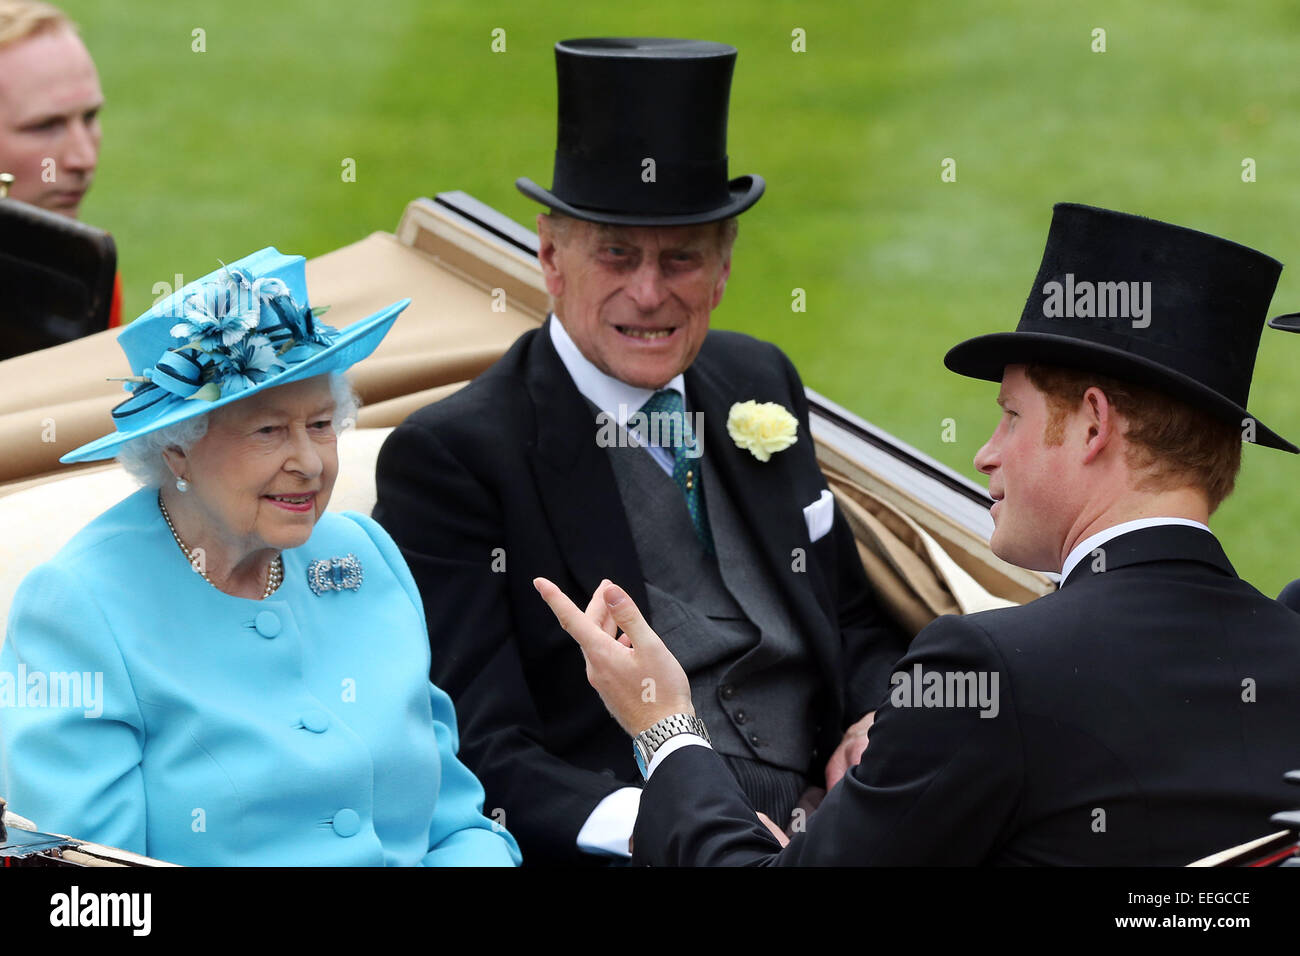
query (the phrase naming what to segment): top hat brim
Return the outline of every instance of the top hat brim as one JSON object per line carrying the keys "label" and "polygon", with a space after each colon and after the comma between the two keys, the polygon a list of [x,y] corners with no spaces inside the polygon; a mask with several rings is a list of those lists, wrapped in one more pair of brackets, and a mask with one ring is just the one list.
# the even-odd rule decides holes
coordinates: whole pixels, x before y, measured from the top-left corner
{"label": "top hat brim", "polygon": [[158,418],[127,430],[116,430],[68,453],[59,459],[63,464],[113,458],[127,442],[251,396],[261,391],[348,368],[367,357],[375,350],[398,316],[412,301],[407,297],[341,330],[338,337],[332,344],[282,372],[246,389],[209,401],[194,399],[179,402]]}
{"label": "top hat brim", "polygon": [[728,182],[729,201],[717,207],[701,211],[679,214],[619,212],[572,205],[524,176],[516,180],[516,186],[521,193],[547,206],[553,211],[578,219],[605,224],[633,226],[662,226],[693,225],[719,221],[738,215],[754,205],[764,193],[766,181],[759,175],[745,175]]}
{"label": "top hat brim", "polygon": [[1255,443],[1296,454],[1300,449],[1271,430],[1241,406],[1193,378],[1148,359],[1117,348],[1070,337],[1036,332],[1002,332],[978,336],[960,343],[948,351],[943,362],[949,370],[965,376],[1000,383],[1006,366],[1014,364],[1040,364],[1066,367],[1104,374],[1120,380],[1151,387],[1205,411],[1224,421],[1239,424],[1247,417],[1255,421]]}
{"label": "top hat brim", "polygon": [[1294,332],[1300,332],[1300,313],[1288,313],[1290,314],[1280,315],[1273,318],[1268,321],[1269,327],[1283,331]]}

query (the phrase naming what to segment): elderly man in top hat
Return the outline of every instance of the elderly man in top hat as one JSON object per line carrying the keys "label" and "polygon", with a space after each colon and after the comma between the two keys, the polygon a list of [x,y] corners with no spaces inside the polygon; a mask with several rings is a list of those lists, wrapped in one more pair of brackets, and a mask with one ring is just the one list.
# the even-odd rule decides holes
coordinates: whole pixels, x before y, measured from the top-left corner
{"label": "elderly man in top hat", "polygon": [[[707,328],[729,277],[736,216],[759,200],[765,184],[757,175],[728,180],[725,129],[735,49],[718,43],[653,39],[592,39],[557,43],[559,125],[552,190],[521,178],[517,187],[552,210],[538,217],[539,258],[555,308],[543,327],[522,336],[500,361],[462,391],[413,415],[387,441],[378,460],[376,517],[397,540],[425,597],[435,677],[457,701],[464,755],[531,863],[596,861],[627,855],[641,790],[633,749],[587,682],[581,654],[533,592],[534,576],[551,576],[572,592],[591,593],[608,574],[624,582],[684,664],[719,755],[755,808],[785,826],[804,794],[837,778],[861,753],[870,716],[906,643],[875,603],[847,527],[816,464],[802,384],[789,360],[770,343]],[[659,691],[649,682],[639,691],[651,700]]]}
{"label": "elderly man in top hat", "polygon": [[[991,479],[994,553],[1024,567],[1062,572],[1062,588],[1023,607],[937,618],[914,639],[881,701],[867,751],[785,849],[754,818],[744,795],[701,739],[678,729],[695,691],[626,592],[608,584],[582,613],[548,580],[536,585],[585,652],[593,683],[627,732],[640,736],[651,760],[635,833],[636,860],[658,864],[1182,864],[1270,832],[1269,815],[1294,804],[1282,775],[1300,762],[1300,618],[1239,579],[1206,522],[1235,482],[1243,439],[1295,453],[1297,449],[1252,417],[1245,406],[1263,320],[1281,268],[1275,260],[1234,243],[1153,220],[1064,203],[1055,210],[1044,259],[1016,332],[980,336],[950,350],[945,364],[959,373],[1000,383],[1001,420],[974,462]],[[656,703],[642,702],[635,689],[648,678],[660,688]]]}

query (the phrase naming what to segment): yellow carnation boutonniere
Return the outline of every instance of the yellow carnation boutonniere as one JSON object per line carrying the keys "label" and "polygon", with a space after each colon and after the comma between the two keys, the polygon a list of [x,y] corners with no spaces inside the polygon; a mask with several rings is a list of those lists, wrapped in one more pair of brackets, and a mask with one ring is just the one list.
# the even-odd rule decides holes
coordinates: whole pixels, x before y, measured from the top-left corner
{"label": "yellow carnation boutonniere", "polygon": [[772,402],[759,403],[753,400],[732,404],[727,421],[727,430],[738,447],[750,451],[759,461],[767,462],[773,453],[781,451],[796,443],[798,422],[794,415],[780,404]]}

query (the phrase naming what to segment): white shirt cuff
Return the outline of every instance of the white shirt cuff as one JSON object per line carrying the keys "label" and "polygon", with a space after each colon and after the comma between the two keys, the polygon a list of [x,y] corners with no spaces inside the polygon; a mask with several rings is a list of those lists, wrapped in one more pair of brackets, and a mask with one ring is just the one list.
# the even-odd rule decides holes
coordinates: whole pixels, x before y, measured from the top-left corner
{"label": "white shirt cuff", "polygon": [[685,746],[697,745],[711,748],[708,742],[698,735],[687,733],[682,733],[669,738],[655,753],[647,769],[644,779],[648,780],[655,770],[668,755]]}
{"label": "white shirt cuff", "polygon": [[637,817],[642,789],[635,787],[624,787],[609,794],[598,804],[586,821],[578,834],[577,843],[580,850],[589,853],[630,858],[628,847]]}

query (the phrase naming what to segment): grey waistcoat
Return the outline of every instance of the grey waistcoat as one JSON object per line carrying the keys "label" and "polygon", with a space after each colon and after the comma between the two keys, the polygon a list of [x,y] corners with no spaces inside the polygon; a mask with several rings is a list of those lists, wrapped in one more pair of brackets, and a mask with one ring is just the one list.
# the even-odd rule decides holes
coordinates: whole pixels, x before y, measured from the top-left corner
{"label": "grey waistcoat", "polygon": [[707,724],[715,749],[725,756],[759,761],[803,774],[809,771],[815,733],[812,705],[819,685],[815,665],[742,518],[704,458],[703,490],[717,558],[706,555],[699,543],[681,490],[643,447],[608,448],[643,575],[649,602],[648,620],[687,672],[697,713]]}

